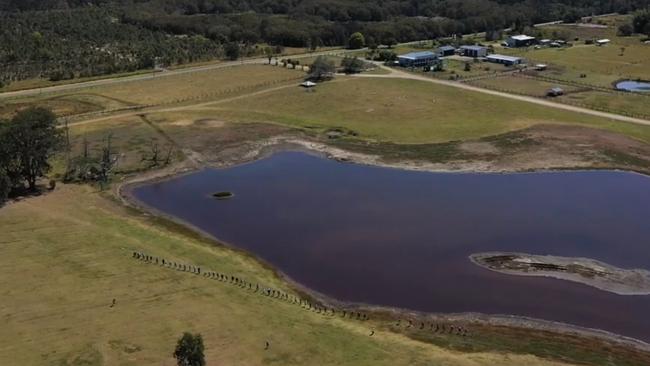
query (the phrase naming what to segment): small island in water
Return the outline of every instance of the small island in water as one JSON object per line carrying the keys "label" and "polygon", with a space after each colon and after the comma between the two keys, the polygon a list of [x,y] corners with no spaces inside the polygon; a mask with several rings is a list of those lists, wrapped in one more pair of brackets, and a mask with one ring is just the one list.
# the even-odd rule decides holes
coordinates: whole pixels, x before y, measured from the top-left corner
{"label": "small island in water", "polygon": [[231,192],[227,191],[222,191],[211,194],[213,197],[219,200],[223,200],[232,198],[235,195]]}
{"label": "small island in water", "polygon": [[548,277],[582,283],[602,290],[622,295],[650,295],[650,271],[639,269],[622,269],[602,262],[587,258],[578,258],[536,255],[519,253],[499,252],[491,252],[489,253],[479,253],[470,255],[470,260],[480,266],[501,273],[513,275]]}

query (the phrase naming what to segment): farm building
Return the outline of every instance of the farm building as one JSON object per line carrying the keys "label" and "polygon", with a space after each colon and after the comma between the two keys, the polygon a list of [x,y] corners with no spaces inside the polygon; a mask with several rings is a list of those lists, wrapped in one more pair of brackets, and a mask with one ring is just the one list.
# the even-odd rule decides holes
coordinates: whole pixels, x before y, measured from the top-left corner
{"label": "farm building", "polygon": [[432,52],[428,51],[424,51],[422,52],[415,52],[402,55],[398,56],[398,61],[400,66],[405,67],[421,67],[430,66],[437,61],[438,56]]}
{"label": "farm building", "polygon": [[436,52],[439,57],[450,56],[454,55],[456,50],[455,47],[447,45],[448,46],[442,46],[438,48],[437,48]]}
{"label": "farm building", "polygon": [[501,64],[508,66],[523,64],[525,61],[523,58],[519,57],[502,55],[496,54],[491,54],[493,55],[488,55],[485,59],[489,62]]}
{"label": "farm building", "polygon": [[481,57],[485,57],[487,54],[488,49],[486,47],[480,46],[461,46],[460,48],[460,52],[463,56],[476,58]]}
{"label": "farm building", "polygon": [[529,36],[525,35],[516,35],[510,37],[506,40],[506,44],[510,47],[516,48],[517,47],[526,47],[531,45],[535,43],[536,38],[534,37]]}

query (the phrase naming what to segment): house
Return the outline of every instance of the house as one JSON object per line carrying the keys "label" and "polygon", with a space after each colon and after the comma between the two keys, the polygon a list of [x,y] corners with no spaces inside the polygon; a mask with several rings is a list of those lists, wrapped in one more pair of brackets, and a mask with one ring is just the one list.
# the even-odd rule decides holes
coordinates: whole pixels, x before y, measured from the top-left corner
{"label": "house", "polygon": [[468,57],[477,58],[486,56],[488,51],[487,47],[473,45],[475,46],[462,46],[460,47],[460,51],[461,55]]}
{"label": "house", "polygon": [[610,41],[609,39],[598,39],[600,40],[596,40],[595,43],[598,46],[602,46],[607,44],[611,42]]}
{"label": "house", "polygon": [[451,56],[454,55],[456,50],[455,47],[447,45],[448,46],[442,46],[438,48],[437,48],[436,52],[439,57]]}
{"label": "house", "polygon": [[506,40],[506,44],[510,47],[516,48],[517,47],[527,47],[535,43],[536,38],[534,37],[529,36],[525,35],[515,35],[510,37]]}
{"label": "house", "polygon": [[421,67],[430,66],[436,62],[438,58],[438,56],[432,52],[428,51],[421,52],[415,52],[402,55],[398,56],[398,61],[400,66],[405,67]]}
{"label": "house", "polygon": [[551,97],[555,97],[560,96],[564,94],[564,90],[562,88],[558,87],[553,87],[547,91],[547,96]]}
{"label": "house", "polygon": [[522,64],[526,62],[523,58],[519,57],[503,55],[495,54],[490,55],[486,56],[485,60],[489,62],[494,63],[502,64],[508,66],[512,66]]}

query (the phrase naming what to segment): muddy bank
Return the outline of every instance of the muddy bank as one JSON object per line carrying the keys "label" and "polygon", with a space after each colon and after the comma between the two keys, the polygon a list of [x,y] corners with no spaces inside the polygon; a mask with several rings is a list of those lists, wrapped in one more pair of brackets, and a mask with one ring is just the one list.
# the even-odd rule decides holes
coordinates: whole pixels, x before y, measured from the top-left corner
{"label": "muddy bank", "polygon": [[574,258],[554,256],[546,256],[517,253],[494,252],[472,254],[469,259],[477,265],[497,272],[511,275],[547,277],[581,283],[590,286],[606,291],[621,295],[650,295],[650,271],[639,269],[622,269],[590,258]]}

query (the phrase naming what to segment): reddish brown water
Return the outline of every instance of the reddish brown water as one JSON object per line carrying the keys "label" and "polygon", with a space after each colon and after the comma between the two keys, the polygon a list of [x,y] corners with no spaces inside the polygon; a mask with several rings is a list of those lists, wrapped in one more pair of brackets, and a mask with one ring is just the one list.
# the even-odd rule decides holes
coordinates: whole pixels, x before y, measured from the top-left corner
{"label": "reddish brown water", "polygon": [[[514,314],[603,329],[650,342],[650,296],[621,296],[576,283],[553,279],[513,276],[492,272],[472,264],[467,257],[471,252],[506,251],[593,258],[619,267],[650,269],[650,179],[641,175],[609,171],[514,174],[454,174],[414,172],[340,163],[296,152],[285,152],[257,162],[223,170],[212,169],[135,189],[134,195],[145,204],[186,221],[225,241],[254,253],[302,284],[338,299],[434,312],[478,312],[492,314]],[[228,200],[214,200],[211,193],[230,190],[236,195]]]}

